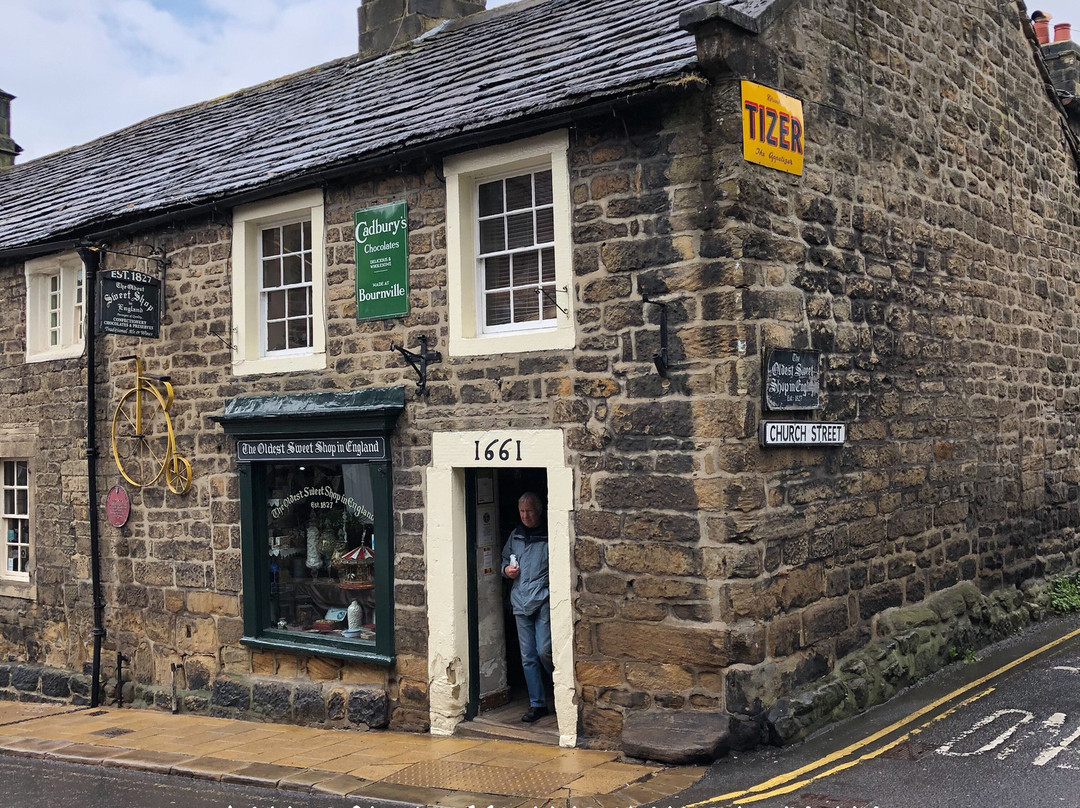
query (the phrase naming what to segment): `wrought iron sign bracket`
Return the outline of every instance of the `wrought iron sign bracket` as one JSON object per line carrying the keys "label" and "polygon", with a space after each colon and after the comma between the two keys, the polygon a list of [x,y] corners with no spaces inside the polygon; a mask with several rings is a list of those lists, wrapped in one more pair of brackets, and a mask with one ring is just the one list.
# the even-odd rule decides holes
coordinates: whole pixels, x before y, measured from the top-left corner
{"label": "wrought iron sign bracket", "polygon": [[440,351],[428,351],[428,338],[422,334],[419,338],[420,342],[420,353],[411,352],[402,345],[391,344],[391,350],[399,352],[418,375],[417,388],[417,394],[425,394],[427,382],[427,368],[429,363],[435,363],[443,361]]}
{"label": "wrought iron sign bracket", "polygon": [[653,362],[661,378],[668,378],[669,359],[667,303],[650,299],[648,295],[642,295],[643,303],[656,305],[660,310],[660,351],[653,356]]}

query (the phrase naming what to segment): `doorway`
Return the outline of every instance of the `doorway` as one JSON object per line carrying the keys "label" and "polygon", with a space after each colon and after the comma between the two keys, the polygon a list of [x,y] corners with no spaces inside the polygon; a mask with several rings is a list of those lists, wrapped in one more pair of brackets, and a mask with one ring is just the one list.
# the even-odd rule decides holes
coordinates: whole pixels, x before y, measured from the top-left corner
{"label": "doorway", "polygon": [[[477,727],[458,726],[459,734],[467,729],[485,736],[527,737],[539,741],[558,741],[554,711],[530,726],[521,722],[521,716],[529,707],[529,698],[519,649],[516,622],[510,602],[511,582],[502,575],[503,560],[502,551],[508,536],[519,524],[518,499],[527,492],[538,494],[545,507],[543,522],[546,528],[547,472],[542,468],[480,468],[466,470],[465,485],[469,571],[469,692],[465,715],[466,721],[477,721]],[[545,683],[550,707],[554,705],[551,680]]]}
{"label": "doorway", "polygon": [[[501,585],[501,542],[516,523],[516,498],[531,485],[546,499],[552,639],[555,728],[559,745],[573,747],[577,741],[577,697],[574,677],[573,642],[571,523],[574,493],[573,470],[566,464],[564,438],[560,429],[435,433],[432,437],[432,461],[425,474],[426,502],[425,527],[428,628],[429,716],[432,734],[452,735],[466,718],[495,712],[500,696],[494,694],[484,703],[477,668],[481,666],[480,637],[480,619],[470,617],[471,590],[487,567],[483,548],[490,547],[491,572],[487,586]],[[518,657],[516,638],[507,636],[505,615],[500,648],[506,669],[505,699],[514,699],[514,677],[509,656]],[[491,480],[491,508],[484,533],[476,528],[485,525],[482,512],[477,519],[476,480],[486,477]],[[486,694],[499,692],[488,682],[482,687]],[[498,659],[498,652],[488,652],[486,660]],[[514,718],[520,728],[521,724],[522,709]]]}

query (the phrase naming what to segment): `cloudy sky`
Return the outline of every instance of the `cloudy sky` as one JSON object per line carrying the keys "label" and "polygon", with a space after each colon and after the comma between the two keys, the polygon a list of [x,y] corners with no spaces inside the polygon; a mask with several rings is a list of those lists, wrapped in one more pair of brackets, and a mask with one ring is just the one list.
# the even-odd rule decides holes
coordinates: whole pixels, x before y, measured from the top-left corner
{"label": "cloudy sky", "polygon": [[[0,89],[17,97],[12,104],[12,137],[24,150],[17,161],[21,163],[101,136],[162,112],[210,99],[356,52],[358,0],[0,0]],[[510,0],[488,0],[489,9]]]}
{"label": "cloudy sky", "polygon": [[[360,0],[3,0],[0,30],[0,89],[17,96],[12,108],[12,137],[24,148],[19,163],[84,142],[162,112],[202,101],[353,53],[356,48],[356,10]],[[1054,14],[1053,22],[1074,22],[1080,42],[1080,0],[1028,0],[1029,13],[1037,8]],[[488,0],[489,9],[510,0]]]}

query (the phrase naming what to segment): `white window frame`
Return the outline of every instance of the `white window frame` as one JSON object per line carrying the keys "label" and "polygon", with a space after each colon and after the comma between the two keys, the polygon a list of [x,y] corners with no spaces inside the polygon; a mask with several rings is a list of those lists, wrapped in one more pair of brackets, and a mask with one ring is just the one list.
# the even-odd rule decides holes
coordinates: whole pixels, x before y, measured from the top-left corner
{"label": "white window frame", "polygon": [[[38,362],[77,357],[83,354],[86,327],[85,318],[86,273],[82,260],[76,252],[71,252],[27,260],[24,266],[26,286],[26,362]],[[55,322],[50,316],[56,313]]]}
{"label": "white window frame", "polygon": [[[28,513],[30,542],[29,567],[25,572],[8,572],[7,567],[7,549],[6,534],[0,544],[0,596],[32,600],[37,600],[36,569],[37,539],[38,533],[35,501],[36,429],[34,425],[29,424],[19,427],[10,427],[0,431],[0,497],[3,493],[3,463],[11,461],[25,462],[27,466]],[[3,530],[7,531],[6,508],[0,499],[0,514],[4,515],[0,520]]]}
{"label": "white window frame", "polygon": [[[27,459],[0,457],[0,527],[5,533],[0,539],[0,577],[20,581],[29,582],[29,569],[32,562],[32,514],[29,503],[30,494],[29,463]],[[25,522],[26,542],[26,558],[24,568],[20,570],[12,570],[17,560],[12,558],[11,549],[15,538],[14,546],[23,547],[18,526]],[[8,464],[15,464],[16,478],[10,485],[7,478]],[[25,469],[25,484],[20,485],[18,479],[18,467],[20,463]],[[25,512],[18,507],[20,491],[25,493]],[[9,510],[8,506],[9,492],[14,495],[15,506]]]}
{"label": "white window frame", "polygon": [[[233,371],[235,375],[278,373],[324,369],[326,365],[326,250],[323,194],[321,190],[313,190],[237,207],[233,214],[232,253],[233,320],[234,338]],[[269,352],[265,351],[265,310],[261,287],[260,235],[263,228],[293,223],[311,221],[312,343],[311,347]]]}
{"label": "white window frame", "polygon": [[[575,345],[570,194],[568,153],[569,139],[565,129],[536,137],[448,157],[443,161],[447,188],[447,251],[449,326],[449,354],[459,356],[471,356],[546,350],[571,349]],[[517,328],[485,330],[479,250],[477,188],[482,182],[548,169],[552,171],[553,213],[554,222],[556,310],[554,324],[527,323]]]}

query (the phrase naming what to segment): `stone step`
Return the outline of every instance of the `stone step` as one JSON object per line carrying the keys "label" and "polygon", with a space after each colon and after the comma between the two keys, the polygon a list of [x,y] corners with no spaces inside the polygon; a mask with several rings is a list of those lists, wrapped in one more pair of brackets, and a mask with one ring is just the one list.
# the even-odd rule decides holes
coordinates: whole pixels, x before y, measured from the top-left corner
{"label": "stone step", "polygon": [[520,723],[516,726],[506,722],[487,719],[480,717],[458,724],[455,730],[455,737],[461,737],[488,740],[499,739],[558,745],[559,737],[557,722],[552,714],[531,725]]}

